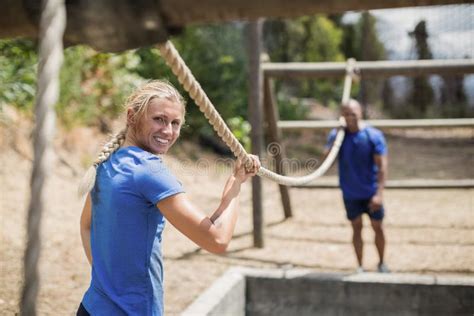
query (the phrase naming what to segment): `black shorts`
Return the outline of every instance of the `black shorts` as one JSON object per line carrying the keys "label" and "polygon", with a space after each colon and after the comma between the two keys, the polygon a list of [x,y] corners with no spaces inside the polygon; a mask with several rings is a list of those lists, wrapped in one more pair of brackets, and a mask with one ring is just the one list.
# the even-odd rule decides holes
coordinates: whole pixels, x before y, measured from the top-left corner
{"label": "black shorts", "polygon": [[81,303],[76,314],[76,316],[90,316],[90,315],[83,305],[82,303]]}
{"label": "black shorts", "polygon": [[352,221],[364,213],[367,213],[370,218],[374,220],[383,220],[385,211],[383,206],[383,204],[379,210],[371,212],[369,211],[369,207],[370,199],[358,200],[350,200],[344,199],[344,206],[345,204],[347,218]]}

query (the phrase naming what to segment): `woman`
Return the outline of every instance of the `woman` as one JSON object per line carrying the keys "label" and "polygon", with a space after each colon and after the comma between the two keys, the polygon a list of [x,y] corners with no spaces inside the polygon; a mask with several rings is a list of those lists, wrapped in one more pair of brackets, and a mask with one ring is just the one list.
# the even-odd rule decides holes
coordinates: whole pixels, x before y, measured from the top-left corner
{"label": "woman", "polygon": [[152,81],[135,91],[126,102],[127,127],[106,144],[98,159],[88,172],[81,185],[83,192],[89,192],[81,217],[81,237],[86,255],[92,267],[91,285],[85,294],[77,314],[82,315],[163,315],[163,265],[161,251],[161,236],[166,219],[187,237],[204,249],[214,253],[224,253],[232,236],[237,218],[237,205],[241,184],[258,171],[260,164],[257,157],[252,156],[253,168],[248,172],[238,161],[224,188],[220,204],[209,218],[189,202],[180,183],[170,172],[157,155],[165,154],[178,138],[185,114],[184,100],[177,90],[168,83],[161,81]]}

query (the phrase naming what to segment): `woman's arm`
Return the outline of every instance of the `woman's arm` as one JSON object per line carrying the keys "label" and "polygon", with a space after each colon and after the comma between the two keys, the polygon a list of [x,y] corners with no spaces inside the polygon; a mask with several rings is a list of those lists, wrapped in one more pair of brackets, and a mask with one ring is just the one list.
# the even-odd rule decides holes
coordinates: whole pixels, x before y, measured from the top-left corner
{"label": "woman's arm", "polygon": [[83,209],[80,220],[80,230],[81,238],[84,250],[87,258],[90,264],[92,265],[92,260],[90,240],[91,226],[91,199],[90,194],[88,194]]}
{"label": "woman's arm", "polygon": [[243,166],[238,162],[234,171],[227,181],[223,192],[220,204],[211,216],[207,216],[190,203],[184,194],[178,194],[167,198],[159,202],[157,206],[170,223],[190,239],[202,248],[213,253],[223,253],[226,249],[232,237],[238,214],[238,201],[241,185],[250,177],[255,175],[260,166],[258,159],[253,155],[254,167],[252,171],[247,172]]}

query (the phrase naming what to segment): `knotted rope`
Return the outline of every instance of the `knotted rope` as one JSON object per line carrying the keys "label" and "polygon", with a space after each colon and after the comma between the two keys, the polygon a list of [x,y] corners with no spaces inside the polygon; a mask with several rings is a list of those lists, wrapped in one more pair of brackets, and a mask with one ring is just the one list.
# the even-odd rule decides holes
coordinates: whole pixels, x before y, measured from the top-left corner
{"label": "knotted rope", "polygon": [[[179,54],[175,47],[170,41],[158,45],[161,54],[181,84],[198,106],[219,136],[230,149],[235,156],[243,162],[245,166],[250,167],[252,164],[251,160],[243,147],[235,137],[215,108],[198,82]],[[305,184],[323,175],[329,169],[337,155],[344,137],[344,128],[345,122],[343,118],[340,119],[341,126],[337,134],[333,145],[327,157],[320,167],[310,174],[299,177],[294,177],[279,175],[263,167],[261,167],[257,175],[264,177],[283,185],[288,185],[292,186]],[[344,103],[349,100],[352,80],[354,73],[354,60],[349,58],[346,72],[342,102]]]}
{"label": "knotted rope", "polygon": [[59,73],[63,58],[63,46],[62,42],[66,21],[66,15],[64,0],[44,0],[40,24],[39,63],[35,110],[36,124],[34,135],[34,157],[31,181],[31,198],[28,211],[27,228],[28,237],[24,260],[24,284],[20,306],[21,315],[29,316],[36,315],[36,300],[39,288],[38,267],[38,262],[40,251],[40,224],[44,201],[43,187],[47,177],[47,168],[50,164],[50,145],[55,131],[55,116],[53,108],[59,96]]}

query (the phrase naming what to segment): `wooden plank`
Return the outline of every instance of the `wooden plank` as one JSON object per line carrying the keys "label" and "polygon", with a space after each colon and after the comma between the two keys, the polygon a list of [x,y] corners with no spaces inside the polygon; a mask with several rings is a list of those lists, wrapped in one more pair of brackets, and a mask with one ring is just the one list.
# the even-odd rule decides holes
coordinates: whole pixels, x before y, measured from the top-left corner
{"label": "wooden plank", "polygon": [[[275,172],[282,175],[285,175],[285,171],[283,167],[283,162],[286,158],[285,148],[281,140],[281,132],[277,124],[279,117],[278,109],[273,91],[271,80],[268,78],[264,78],[264,107],[266,116],[266,120],[268,124],[268,134],[270,143],[273,143],[279,147],[274,157],[276,166],[275,167]],[[291,205],[288,186],[279,185],[279,187],[285,218],[292,217]]]}
{"label": "wooden plank", "polygon": [[[168,33],[176,34],[186,26],[206,23],[227,22],[239,20],[253,20],[264,17],[283,17],[290,18],[321,13],[339,13],[356,10],[379,9],[434,5],[472,3],[472,0],[386,0],[382,1],[362,0],[347,0],[343,1],[321,0],[261,0],[257,1],[245,0],[162,0],[158,1],[150,0],[98,0],[92,1],[82,0],[66,1],[68,25],[64,37],[64,42],[70,44],[87,44],[98,49],[106,51],[117,51],[155,44],[166,39]],[[38,22],[42,7],[40,0],[21,1],[11,0],[0,0],[0,11],[2,15],[0,22],[0,38],[26,37],[33,38],[38,38]]]}
{"label": "wooden plank", "polygon": [[[414,179],[412,180],[388,180],[385,186],[386,189],[463,189],[474,188],[474,179],[443,180],[427,179]],[[327,180],[321,181],[308,184],[307,185],[293,186],[293,188],[302,188],[313,189],[317,188],[322,189],[332,189],[339,188],[338,181],[336,180]]]}
{"label": "wooden plank", "polygon": [[366,0],[341,0],[337,1],[331,0],[294,0],[290,1],[284,0],[261,0],[257,1],[247,0],[201,0],[198,2],[191,0],[160,0],[160,4],[167,21],[169,25],[180,26],[199,23],[207,23],[211,22],[255,19],[261,17],[275,18],[280,17],[284,17],[288,18],[301,16],[312,15],[320,13],[340,13],[348,11],[355,11],[373,9],[380,9],[421,6],[467,3],[472,3],[472,1],[466,0],[387,0],[380,1]]}
{"label": "wooden plank", "polygon": [[[447,60],[416,60],[394,61],[359,61],[355,62],[355,67],[363,78],[373,77],[406,76],[416,76],[430,74],[465,74],[474,73],[474,59],[469,59]],[[342,62],[323,62],[319,63],[264,63],[262,67],[265,75],[275,78],[284,78],[309,77],[313,78],[324,77],[324,78],[335,77],[339,78],[345,74],[346,68],[346,63]]]}
{"label": "wooden plank", "polygon": [[[252,153],[260,157],[262,156],[263,147],[262,110],[263,97],[262,93],[263,89],[263,74],[260,68],[260,59],[262,48],[261,40],[262,26],[262,21],[249,22],[247,26],[249,65],[249,101],[248,110],[251,127],[251,133]],[[254,246],[260,248],[264,248],[263,219],[262,194],[262,183],[261,178],[256,176],[252,178],[252,194],[253,216],[253,230]]]}
{"label": "wooden plank", "polygon": [[[417,119],[395,120],[366,120],[365,122],[373,126],[381,129],[398,128],[454,128],[463,127],[474,128],[474,119],[470,118],[466,118],[464,119]],[[311,120],[300,121],[296,120],[294,121],[280,121],[277,123],[279,128],[283,130],[315,129],[329,129],[339,127],[339,121],[335,120],[329,120],[321,121]]]}

